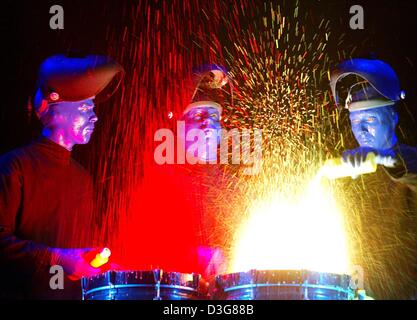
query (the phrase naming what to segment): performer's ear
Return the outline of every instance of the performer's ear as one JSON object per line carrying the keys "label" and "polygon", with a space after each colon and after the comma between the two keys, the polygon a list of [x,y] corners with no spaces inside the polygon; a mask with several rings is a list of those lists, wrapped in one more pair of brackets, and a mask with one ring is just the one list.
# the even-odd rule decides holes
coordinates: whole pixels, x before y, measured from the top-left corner
{"label": "performer's ear", "polygon": [[38,115],[39,119],[43,116],[48,109],[48,102],[46,100],[42,100],[41,104],[37,110],[36,114]]}
{"label": "performer's ear", "polygon": [[35,111],[39,119],[41,119],[44,114],[48,111],[48,102],[45,100],[43,98],[40,104],[39,108],[35,108]]}
{"label": "performer's ear", "polygon": [[48,109],[48,104],[47,100],[43,99],[43,97],[41,91],[38,89],[35,94],[35,96],[31,100],[33,105],[32,105],[34,110],[39,119],[40,119],[47,113]]}

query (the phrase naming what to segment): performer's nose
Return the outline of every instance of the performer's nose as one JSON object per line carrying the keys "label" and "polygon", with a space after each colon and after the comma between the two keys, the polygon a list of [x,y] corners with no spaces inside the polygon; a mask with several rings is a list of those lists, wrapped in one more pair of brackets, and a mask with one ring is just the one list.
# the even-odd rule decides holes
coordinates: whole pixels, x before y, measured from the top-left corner
{"label": "performer's nose", "polygon": [[361,131],[369,132],[368,131],[368,126],[365,122],[361,122]]}
{"label": "performer's nose", "polygon": [[90,117],[89,122],[94,123],[98,121],[98,118],[96,114],[94,112],[93,115]]}

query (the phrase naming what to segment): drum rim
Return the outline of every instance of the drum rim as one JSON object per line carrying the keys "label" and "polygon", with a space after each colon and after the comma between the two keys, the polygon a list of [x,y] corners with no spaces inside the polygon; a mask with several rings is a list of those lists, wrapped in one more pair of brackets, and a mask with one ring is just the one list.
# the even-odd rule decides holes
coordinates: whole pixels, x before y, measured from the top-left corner
{"label": "drum rim", "polygon": [[254,284],[238,285],[238,286],[226,288],[224,291],[226,293],[244,289],[252,289],[270,287],[292,287],[310,289],[322,289],[331,290],[340,293],[349,295],[351,293],[350,289],[346,289],[336,286],[323,285],[307,284],[296,284],[292,283],[280,284],[275,283],[269,284],[262,283],[258,284]]}
{"label": "drum rim", "polygon": [[[118,276],[131,275],[134,277],[137,274],[142,273],[151,276],[156,271],[161,269],[157,269],[155,270],[111,270],[89,277],[83,277],[81,280],[81,284],[83,292],[88,292],[102,290],[108,290],[114,288],[121,288],[129,286],[132,287],[156,287],[178,289],[198,292],[199,290],[201,275],[196,273],[187,273],[164,271],[160,281],[144,283],[117,283]],[[173,281],[172,276],[177,277],[180,281]],[[189,286],[184,285],[189,282]]]}
{"label": "drum rim", "polygon": [[[351,276],[346,274],[341,274],[325,272],[305,270],[265,270],[251,269],[253,270],[217,275],[215,278],[215,285],[225,291],[230,288],[229,291],[238,286],[244,286],[246,285],[251,288],[264,284],[268,284],[268,286],[301,286],[305,287],[322,286],[329,289],[334,288],[334,289],[338,288],[349,293],[351,289],[350,284]],[[277,274],[283,276],[283,277],[288,276],[288,281],[273,281],[274,279],[268,280],[268,283],[264,282],[258,282],[257,278],[267,277],[269,273],[272,275]],[[308,282],[311,280],[318,280],[318,284],[316,281]],[[325,283],[324,279],[329,283]]]}
{"label": "drum rim", "polygon": [[84,291],[83,292],[84,295],[88,295],[96,292],[108,290],[131,288],[140,288],[138,287],[145,288],[143,287],[149,288],[156,289],[156,287],[181,290],[193,292],[198,293],[197,289],[182,286],[172,285],[162,285],[164,284],[159,285],[155,284],[156,285],[146,284],[126,284],[124,285],[111,285],[103,286]]}

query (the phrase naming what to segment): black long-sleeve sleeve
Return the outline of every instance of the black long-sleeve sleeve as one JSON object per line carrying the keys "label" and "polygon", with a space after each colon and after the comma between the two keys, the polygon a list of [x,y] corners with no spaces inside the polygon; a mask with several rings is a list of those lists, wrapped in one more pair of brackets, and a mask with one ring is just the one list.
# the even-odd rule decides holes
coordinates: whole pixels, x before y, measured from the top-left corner
{"label": "black long-sleeve sleeve", "polygon": [[25,288],[27,284],[46,275],[51,261],[51,256],[49,248],[46,245],[25,239],[22,239],[16,236],[16,223],[19,219],[22,203],[22,184],[24,179],[18,161],[12,157],[6,155],[0,162],[0,268],[3,280],[2,286],[6,289],[2,292],[19,291],[22,296],[26,295]]}
{"label": "black long-sleeve sleeve", "polygon": [[[53,248],[71,248],[90,247],[92,230],[92,187],[91,178],[84,168],[71,158],[71,152],[44,137],[29,145],[12,151],[0,157],[0,297],[61,299],[73,298],[71,291],[66,289],[61,292],[51,290],[48,283],[52,276],[49,272],[51,265],[55,264],[57,257]],[[75,288],[76,298],[81,293],[80,288]],[[66,281],[65,286],[70,288],[73,284]]]}

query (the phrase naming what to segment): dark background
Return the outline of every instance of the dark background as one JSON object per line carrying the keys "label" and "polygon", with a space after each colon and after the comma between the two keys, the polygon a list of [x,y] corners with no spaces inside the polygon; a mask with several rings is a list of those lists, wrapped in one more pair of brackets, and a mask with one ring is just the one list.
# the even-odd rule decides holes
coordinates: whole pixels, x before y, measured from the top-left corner
{"label": "dark background", "polygon": [[[1,9],[2,77],[0,111],[0,154],[27,142],[39,132],[39,124],[34,117],[29,115],[26,108],[27,100],[34,88],[37,69],[41,61],[49,55],[70,50],[92,53],[106,53],[112,45],[106,38],[106,34],[110,29],[122,35],[124,28],[129,26],[132,20],[127,18],[130,14],[131,2],[102,0],[98,1],[43,1],[22,1],[2,1]],[[403,88],[407,93],[406,106],[400,110],[401,129],[409,131],[407,135],[410,143],[415,143],[415,123],[414,119],[417,115],[417,47],[416,43],[417,21],[417,2],[412,0],[392,1],[350,1],[334,0],[324,1],[300,1],[300,12],[309,12],[319,24],[322,17],[330,20],[330,28],[335,39],[342,36],[344,49],[348,52],[353,49],[355,56],[368,57],[372,55],[390,63],[398,74]],[[349,7],[356,4],[363,5],[365,16],[365,30],[350,30],[349,25]],[[49,8],[55,4],[63,6],[65,14],[65,30],[50,30],[49,25]],[[328,50],[335,53],[339,50],[337,41],[333,41]],[[161,5],[161,1],[139,1],[138,6],[142,2],[157,7]],[[97,112],[103,113],[99,118],[105,116],[106,106]],[[258,1],[261,7],[264,1]],[[146,11],[142,19],[146,19]]]}

